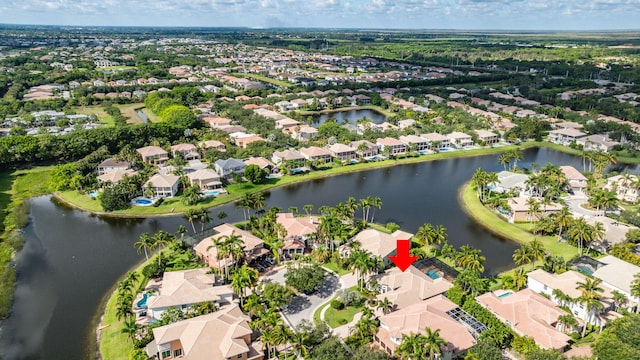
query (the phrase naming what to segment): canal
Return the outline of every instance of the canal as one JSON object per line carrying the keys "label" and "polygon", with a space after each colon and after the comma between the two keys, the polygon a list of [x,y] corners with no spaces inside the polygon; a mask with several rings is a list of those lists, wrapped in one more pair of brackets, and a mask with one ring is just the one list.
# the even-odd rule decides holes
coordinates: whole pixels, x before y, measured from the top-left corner
{"label": "canal", "polygon": [[[14,306],[11,318],[3,323],[0,341],[0,349],[4,360],[25,359],[90,359],[94,357],[95,347],[91,340],[96,324],[94,316],[103,298],[122,275],[145,257],[136,253],[132,245],[143,232],[152,233],[160,229],[172,232],[181,224],[191,228],[181,217],[162,217],[132,220],[100,218],[56,204],[48,197],[38,197],[31,200],[31,223],[25,230],[25,248],[15,257],[18,275]],[[518,245],[492,235],[473,222],[461,209],[456,198],[459,187],[480,167],[488,171],[501,171],[496,155],[458,158],[399,166],[347,174],[292,185],[272,190],[266,196],[266,205],[285,209],[295,205],[302,211],[304,204],[312,204],[317,208],[323,205],[334,205],[352,196],[358,199],[368,196],[379,196],[384,204],[381,210],[376,210],[375,222],[397,222],[405,231],[414,232],[424,223],[441,224],[447,228],[449,242],[457,247],[468,244],[482,250],[487,259],[486,267],[488,273],[494,274],[511,266],[511,255]],[[533,162],[542,165],[550,162],[559,165],[570,164],[581,170],[583,164],[580,158],[547,149],[529,149],[524,151],[524,158],[518,166],[529,167]],[[229,204],[211,210],[213,219],[221,209],[230,216],[225,220],[230,222],[242,220],[242,211]]]}

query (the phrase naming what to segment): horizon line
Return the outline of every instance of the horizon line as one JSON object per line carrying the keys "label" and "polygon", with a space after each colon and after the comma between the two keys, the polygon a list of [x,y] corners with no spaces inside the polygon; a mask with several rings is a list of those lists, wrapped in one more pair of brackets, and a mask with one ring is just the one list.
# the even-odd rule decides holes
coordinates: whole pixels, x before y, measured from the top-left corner
{"label": "horizon line", "polygon": [[65,24],[38,24],[16,23],[7,23],[1,22],[0,27],[17,27],[21,26],[28,27],[55,27],[62,28],[66,27],[85,28],[128,28],[135,29],[139,28],[154,29],[241,29],[250,31],[269,30],[312,30],[335,31],[343,31],[347,30],[356,31],[378,31],[382,32],[386,31],[405,32],[496,32],[527,33],[586,33],[605,32],[609,33],[640,32],[640,28],[616,29],[514,29],[506,28],[502,29],[498,28],[489,29],[471,28],[389,28],[346,27],[342,28],[338,27],[304,27],[282,26],[273,27],[253,26],[215,26],[173,25],[87,25]]}

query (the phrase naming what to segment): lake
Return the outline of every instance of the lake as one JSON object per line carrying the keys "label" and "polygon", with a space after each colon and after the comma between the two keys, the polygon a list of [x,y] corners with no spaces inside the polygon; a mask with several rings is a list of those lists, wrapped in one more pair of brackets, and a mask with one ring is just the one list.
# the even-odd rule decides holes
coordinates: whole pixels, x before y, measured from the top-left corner
{"label": "lake", "polygon": [[[4,360],[25,359],[89,359],[95,356],[95,346],[91,340],[97,323],[94,316],[103,298],[126,271],[144,259],[144,255],[137,254],[132,245],[143,231],[151,233],[161,229],[173,233],[181,223],[190,229],[190,225],[180,217],[162,217],[132,220],[118,219],[105,219],[70,209],[52,202],[50,197],[38,197],[31,200],[31,222],[25,230],[25,248],[15,257],[18,275],[15,301],[11,318],[4,322],[0,345]],[[371,170],[320,179],[275,189],[266,194],[266,205],[285,209],[296,205],[302,213],[304,204],[332,206],[352,196],[358,199],[371,195],[381,197],[384,206],[375,213],[375,222],[397,222],[405,231],[414,232],[424,223],[441,224],[447,228],[450,243],[457,247],[468,244],[482,250],[487,259],[487,273],[493,274],[512,266],[511,255],[518,245],[495,236],[473,222],[461,209],[456,198],[459,187],[480,167],[488,171],[502,171],[497,159],[498,154],[466,158],[458,158]],[[529,167],[531,163],[570,165],[582,170],[582,160],[571,155],[547,149],[529,149],[524,151],[524,158],[518,166]],[[242,220],[242,211],[229,204],[211,210],[213,219],[221,209],[229,215],[226,221],[232,222]],[[637,166],[629,169],[637,174]]]}
{"label": "lake", "polygon": [[334,118],[337,120],[338,124],[347,123],[354,125],[356,125],[357,121],[366,118],[376,124],[379,124],[386,121],[386,116],[383,114],[373,110],[367,109],[363,109],[359,110],[353,110],[329,112],[312,116],[312,121],[311,126],[316,127],[324,123],[327,119]]}

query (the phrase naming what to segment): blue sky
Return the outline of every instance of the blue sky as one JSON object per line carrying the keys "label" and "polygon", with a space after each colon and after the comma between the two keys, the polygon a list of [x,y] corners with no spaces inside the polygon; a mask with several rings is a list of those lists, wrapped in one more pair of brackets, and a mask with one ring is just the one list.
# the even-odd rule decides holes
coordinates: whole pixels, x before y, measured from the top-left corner
{"label": "blue sky", "polygon": [[296,27],[347,28],[443,29],[498,29],[521,30],[603,30],[640,29],[640,0],[395,0],[0,0],[0,23],[69,25],[132,26],[199,26]]}

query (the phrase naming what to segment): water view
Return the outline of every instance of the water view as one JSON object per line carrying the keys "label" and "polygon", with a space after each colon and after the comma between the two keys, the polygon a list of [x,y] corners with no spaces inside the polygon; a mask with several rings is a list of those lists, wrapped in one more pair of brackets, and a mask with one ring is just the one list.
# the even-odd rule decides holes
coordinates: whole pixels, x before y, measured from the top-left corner
{"label": "water view", "polygon": [[326,121],[331,118],[335,118],[339,124],[348,123],[355,125],[360,120],[365,118],[374,123],[379,124],[386,121],[386,116],[383,114],[373,110],[366,109],[362,110],[353,110],[324,113],[312,116],[313,120],[311,124],[312,126],[317,127]]}
{"label": "water view", "polygon": [[[143,231],[151,233],[161,229],[172,232],[181,224],[191,227],[180,217],[160,217],[141,220],[104,219],[57,205],[47,197],[38,197],[31,201],[31,222],[25,231],[25,246],[16,259],[18,278],[12,317],[4,322],[0,344],[4,360],[25,359],[89,359],[95,357],[95,346],[92,338],[98,321],[94,317],[105,294],[109,293],[120,276],[137,263],[144,259],[144,255],[138,255],[132,245]],[[447,228],[450,243],[457,247],[468,244],[482,250],[487,259],[487,273],[494,274],[512,265],[511,256],[517,245],[489,233],[466,216],[456,198],[459,187],[470,178],[476,168],[481,167],[488,171],[502,171],[495,155],[468,158],[459,158],[372,170],[321,179],[276,189],[267,194],[266,205],[286,209],[290,206],[297,206],[301,211],[304,204],[334,205],[350,196],[361,198],[371,195],[380,196],[383,202],[382,210],[376,210],[375,221],[383,223],[394,221],[407,231],[414,232],[424,223],[441,224]],[[524,152],[524,160],[518,164],[528,168],[532,163],[570,164],[582,170],[582,159],[547,149],[529,149]],[[242,220],[242,211],[229,204],[211,210],[213,218],[221,209],[230,216],[225,220],[232,222]],[[638,172],[635,166],[630,171]]]}

